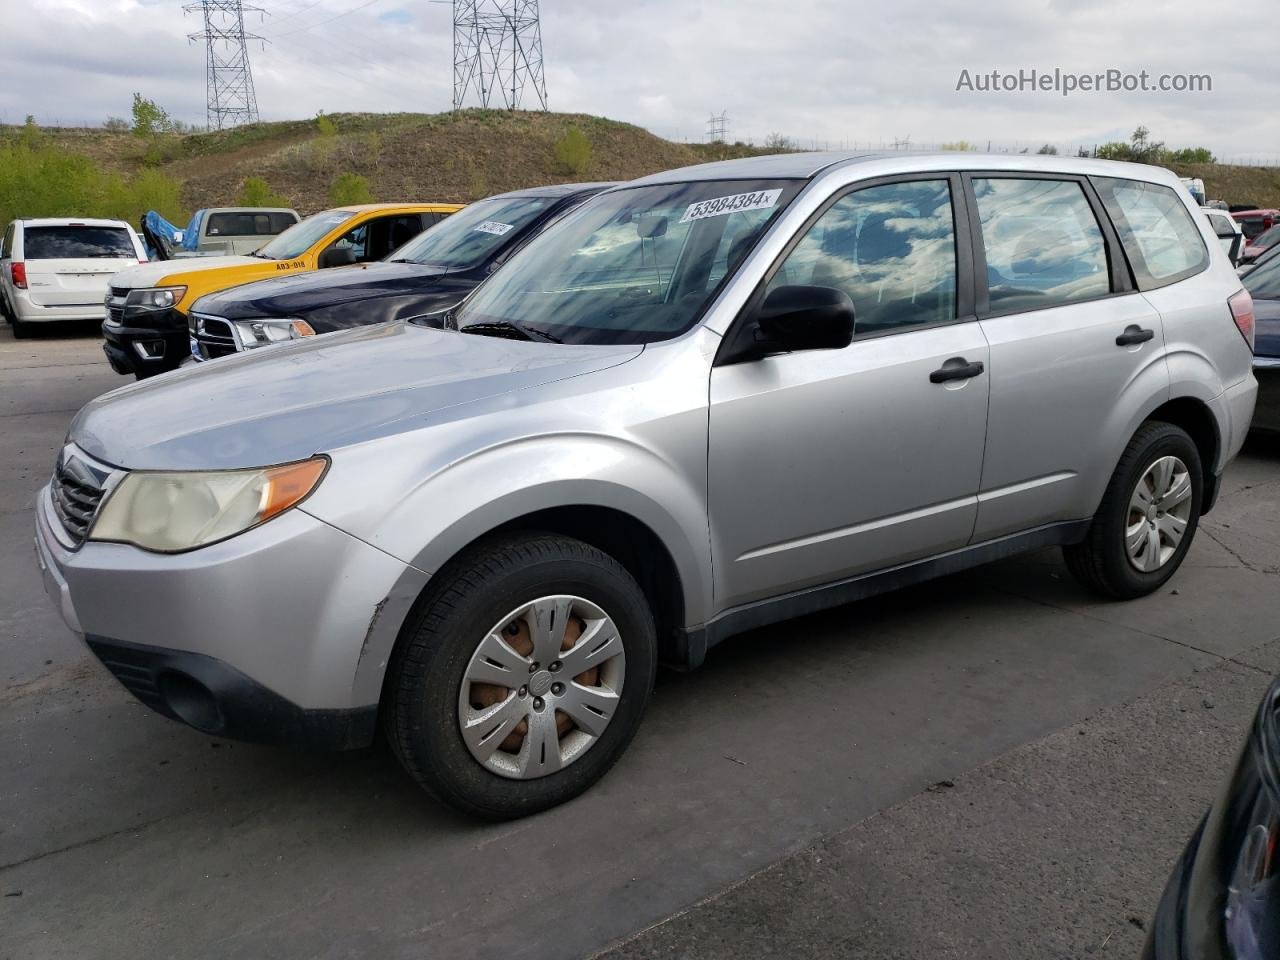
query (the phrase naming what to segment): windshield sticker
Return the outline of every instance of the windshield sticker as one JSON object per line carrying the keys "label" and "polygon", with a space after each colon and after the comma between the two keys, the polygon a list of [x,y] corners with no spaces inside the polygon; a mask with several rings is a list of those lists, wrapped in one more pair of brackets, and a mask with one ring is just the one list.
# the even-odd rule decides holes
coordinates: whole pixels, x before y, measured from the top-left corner
{"label": "windshield sticker", "polygon": [[695,220],[724,215],[732,213],[772,208],[776,205],[783,189],[774,189],[726,196],[690,204],[679,222],[684,223]]}
{"label": "windshield sticker", "polygon": [[485,221],[474,227],[473,230],[498,236],[502,236],[514,229],[514,225],[495,221]]}

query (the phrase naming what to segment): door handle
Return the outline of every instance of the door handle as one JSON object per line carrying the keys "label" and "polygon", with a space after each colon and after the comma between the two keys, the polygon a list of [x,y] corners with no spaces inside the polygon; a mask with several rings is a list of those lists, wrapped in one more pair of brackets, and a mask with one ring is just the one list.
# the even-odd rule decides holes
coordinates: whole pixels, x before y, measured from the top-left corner
{"label": "door handle", "polygon": [[942,367],[931,372],[929,378],[931,383],[935,384],[975,377],[983,373],[985,368],[981,361],[969,362],[962,357],[954,357],[946,360]]}
{"label": "door handle", "polygon": [[1155,335],[1153,330],[1139,327],[1131,324],[1125,328],[1124,332],[1116,337],[1115,342],[1117,346],[1126,346],[1140,344],[1152,340]]}

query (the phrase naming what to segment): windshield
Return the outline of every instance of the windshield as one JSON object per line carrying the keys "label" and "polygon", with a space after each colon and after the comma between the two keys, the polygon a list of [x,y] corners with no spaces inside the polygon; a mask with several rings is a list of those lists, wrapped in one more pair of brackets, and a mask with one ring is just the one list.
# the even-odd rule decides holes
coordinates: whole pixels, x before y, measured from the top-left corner
{"label": "windshield", "polygon": [[594,198],[539,235],[459,308],[454,320],[459,329],[506,326],[559,342],[596,344],[641,343],[669,339],[689,329],[759,237],[802,187],[803,180],[746,181],[736,180],[667,184],[618,190]]}
{"label": "windshield", "polygon": [[1272,227],[1255,237],[1251,244],[1267,248],[1280,243],[1280,225]]}
{"label": "windshield", "polygon": [[285,260],[300,257],[317,242],[336,227],[355,216],[353,212],[342,210],[330,210],[313,215],[297,223],[280,234],[257,251],[255,255],[268,259]]}
{"label": "windshield", "polygon": [[1241,279],[1244,286],[1255,299],[1264,299],[1271,300],[1280,299],[1280,255],[1274,255],[1259,263],[1254,269],[1243,275]]}
{"label": "windshield", "polygon": [[554,197],[515,197],[488,199],[471,204],[410,241],[391,254],[389,260],[466,269],[480,264],[513,239],[512,235],[531,222],[553,204]]}

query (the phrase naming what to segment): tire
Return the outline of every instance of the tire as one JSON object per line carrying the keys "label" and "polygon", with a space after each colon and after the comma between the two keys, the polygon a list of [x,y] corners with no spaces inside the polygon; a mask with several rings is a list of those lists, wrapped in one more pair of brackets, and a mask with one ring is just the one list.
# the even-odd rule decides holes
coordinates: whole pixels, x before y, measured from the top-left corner
{"label": "tire", "polygon": [[[524,533],[492,539],[466,551],[436,576],[393,652],[384,691],[382,714],[386,737],[409,775],[436,798],[469,815],[490,820],[505,820],[538,812],[573,798],[603,776],[628,746],[640,723],[654,683],[657,655],[654,619],[642,590],[615,559],[580,541],[552,534]],[[501,742],[491,733],[485,745],[470,746],[462,733],[463,724],[491,709],[524,713],[525,733],[514,726]],[[546,689],[562,665],[535,660],[534,634],[555,645],[563,636],[564,666],[581,665],[587,647],[613,653],[599,665]],[[570,696],[609,697],[604,726],[593,735],[586,729],[601,722],[591,713],[580,727],[555,705],[570,707]],[[557,597],[566,605],[552,612],[575,633],[535,630],[540,618],[555,602]],[[503,664],[516,667],[501,675],[512,678],[510,686],[478,683],[471,678]],[[482,642],[491,653],[494,633],[510,644],[494,660],[477,652]],[[579,630],[597,629],[590,641],[575,642]],[[484,735],[478,725],[490,720],[475,720],[471,739]],[[521,663],[510,659],[518,650],[530,651]],[[474,701],[497,690],[491,700]],[[610,622],[615,639],[607,644]],[[544,745],[535,753],[535,738]]]}
{"label": "tire", "polygon": [[[1203,470],[1197,446],[1183,429],[1168,423],[1150,420],[1135,433],[1121,457],[1083,542],[1062,548],[1068,569],[1082,584],[1095,593],[1114,599],[1132,599],[1150,594],[1169,580],[1179,567],[1195,536],[1203,500]],[[1161,465],[1172,461],[1183,465],[1185,472],[1171,467],[1168,496],[1154,498],[1145,521],[1139,506],[1139,481],[1149,496],[1154,489],[1159,494]],[[1177,544],[1172,543],[1167,531],[1180,525],[1182,532]],[[1126,537],[1137,537],[1136,555],[1131,558]],[[1183,497],[1182,472],[1190,492]]]}
{"label": "tire", "polygon": [[14,316],[9,319],[15,339],[29,339],[35,335],[35,328],[31,323],[23,321]]}

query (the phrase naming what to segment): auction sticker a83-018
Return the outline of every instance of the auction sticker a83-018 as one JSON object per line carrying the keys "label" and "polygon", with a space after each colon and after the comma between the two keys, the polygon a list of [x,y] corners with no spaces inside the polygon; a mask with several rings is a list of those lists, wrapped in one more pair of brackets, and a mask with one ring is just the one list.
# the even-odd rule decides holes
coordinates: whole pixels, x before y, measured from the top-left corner
{"label": "auction sticker a83-018", "polygon": [[690,204],[679,222],[684,223],[696,220],[739,212],[771,208],[775,206],[782,192],[781,188],[769,190],[758,191],[715,198]]}

